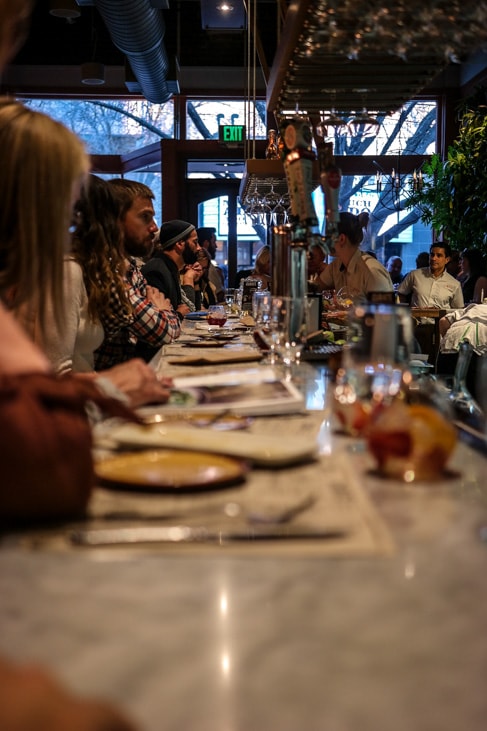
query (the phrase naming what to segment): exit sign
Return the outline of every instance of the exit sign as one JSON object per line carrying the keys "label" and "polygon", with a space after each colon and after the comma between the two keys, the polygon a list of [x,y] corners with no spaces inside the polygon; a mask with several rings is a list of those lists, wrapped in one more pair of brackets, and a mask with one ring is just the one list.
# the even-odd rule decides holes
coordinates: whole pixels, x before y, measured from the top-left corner
{"label": "exit sign", "polygon": [[246,127],[243,125],[219,125],[219,142],[224,145],[229,146],[239,146],[244,144],[246,137]]}

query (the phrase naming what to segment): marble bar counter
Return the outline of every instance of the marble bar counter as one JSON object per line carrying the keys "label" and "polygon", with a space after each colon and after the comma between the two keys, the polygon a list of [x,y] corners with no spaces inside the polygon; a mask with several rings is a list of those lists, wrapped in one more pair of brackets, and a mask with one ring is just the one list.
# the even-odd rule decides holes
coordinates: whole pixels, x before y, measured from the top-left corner
{"label": "marble bar counter", "polygon": [[[159,546],[60,550],[11,535],[4,536],[0,548],[0,652],[16,660],[42,662],[79,693],[106,697],[125,708],[145,731],[463,731],[485,731],[487,724],[487,546],[480,538],[487,521],[486,458],[460,442],[443,479],[437,483],[407,485],[377,477],[361,441],[330,434],[317,463],[276,471],[254,470],[247,479],[249,491],[272,479],[299,486],[306,478],[324,490],[336,464],[343,464],[390,533],[392,544],[385,550],[344,554],[301,550],[298,544],[284,552],[244,545],[230,551],[224,546]],[[328,414],[312,410],[303,415],[258,418],[255,429],[291,438],[296,429],[323,428]]]}

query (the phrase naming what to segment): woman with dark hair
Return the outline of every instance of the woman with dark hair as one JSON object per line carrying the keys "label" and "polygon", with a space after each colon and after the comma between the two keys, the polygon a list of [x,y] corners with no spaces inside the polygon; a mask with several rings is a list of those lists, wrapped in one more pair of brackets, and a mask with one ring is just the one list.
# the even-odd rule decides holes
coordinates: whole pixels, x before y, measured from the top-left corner
{"label": "woman with dark hair", "polygon": [[202,248],[197,252],[197,260],[201,266],[202,270],[202,275],[195,285],[195,305],[197,310],[204,309],[208,309],[209,306],[217,304],[217,297],[216,288],[209,278],[209,273],[211,262],[211,258],[209,253],[206,249]]}
{"label": "woman with dark hair", "polygon": [[348,212],[341,212],[338,227],[338,233],[331,252],[334,259],[319,276],[322,289],[344,290],[350,298],[366,298],[371,292],[393,292],[393,285],[389,274],[385,268],[375,257],[361,251],[359,247],[362,241],[363,231],[358,217]]}
{"label": "woman with dark hair", "polygon": [[474,303],[481,304],[485,296],[487,298],[487,281],[485,260],[482,253],[479,249],[472,248],[463,250],[460,255],[460,270],[458,274],[458,278],[461,283],[465,304]]}

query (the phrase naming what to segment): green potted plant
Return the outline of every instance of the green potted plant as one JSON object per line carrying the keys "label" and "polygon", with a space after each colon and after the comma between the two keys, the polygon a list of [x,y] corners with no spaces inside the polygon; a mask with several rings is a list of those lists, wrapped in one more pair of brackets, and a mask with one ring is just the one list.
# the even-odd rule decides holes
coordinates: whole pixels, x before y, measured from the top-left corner
{"label": "green potted plant", "polygon": [[[448,149],[447,160],[442,160],[438,154],[434,154],[422,166],[422,179],[418,180],[416,188],[408,195],[407,208],[418,208],[423,223],[431,226],[437,237],[442,237],[449,242],[452,248],[458,250],[468,247],[477,247],[487,254],[487,107],[486,103],[474,105],[467,102],[464,108],[458,137]],[[481,96],[486,97],[486,89]]]}

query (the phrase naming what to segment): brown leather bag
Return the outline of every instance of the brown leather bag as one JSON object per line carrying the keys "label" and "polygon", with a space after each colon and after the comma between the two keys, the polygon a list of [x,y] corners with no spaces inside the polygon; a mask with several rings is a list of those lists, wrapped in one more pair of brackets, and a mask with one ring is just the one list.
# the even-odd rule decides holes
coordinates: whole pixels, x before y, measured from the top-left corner
{"label": "brown leather bag", "polygon": [[0,374],[0,520],[4,525],[24,521],[37,521],[43,519],[61,519],[83,516],[94,484],[94,471],[91,451],[92,445],[91,429],[85,407],[88,401],[96,403],[105,413],[136,420],[135,415],[118,401],[103,396],[94,383],[71,376],[60,377],[44,374],[24,374],[13,376]]}

